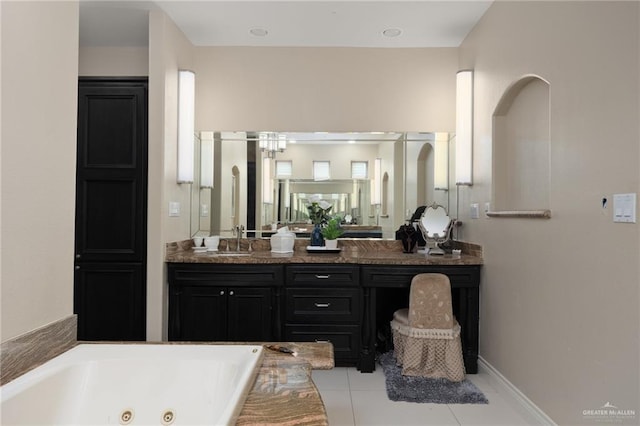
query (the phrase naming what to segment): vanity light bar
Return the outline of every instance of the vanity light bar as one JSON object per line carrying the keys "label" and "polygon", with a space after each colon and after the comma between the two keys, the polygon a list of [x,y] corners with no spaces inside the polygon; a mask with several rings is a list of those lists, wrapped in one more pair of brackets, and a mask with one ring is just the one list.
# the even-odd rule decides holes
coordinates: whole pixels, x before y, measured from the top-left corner
{"label": "vanity light bar", "polygon": [[201,137],[201,154],[200,158],[201,168],[200,188],[213,188],[214,182],[213,176],[214,172],[214,139],[213,132],[206,132],[204,131],[200,133]]}
{"label": "vanity light bar", "polygon": [[457,73],[456,96],[456,180],[456,185],[472,185],[472,159],[473,113],[473,70],[462,70]]}
{"label": "vanity light bar", "polygon": [[194,72],[187,70],[178,70],[178,124],[177,181],[179,184],[184,183],[193,183],[194,179],[194,140],[195,136],[194,131],[195,103],[195,76]]}

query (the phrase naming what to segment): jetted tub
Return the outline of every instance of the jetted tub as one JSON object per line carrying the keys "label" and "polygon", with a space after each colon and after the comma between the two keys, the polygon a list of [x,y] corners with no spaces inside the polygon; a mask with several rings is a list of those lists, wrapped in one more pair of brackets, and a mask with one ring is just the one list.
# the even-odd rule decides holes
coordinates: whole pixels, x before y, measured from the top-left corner
{"label": "jetted tub", "polygon": [[234,424],[261,365],[263,354],[263,346],[241,345],[81,344],[6,384],[1,387],[1,425],[62,425],[116,425],[120,424],[191,425],[223,425]]}

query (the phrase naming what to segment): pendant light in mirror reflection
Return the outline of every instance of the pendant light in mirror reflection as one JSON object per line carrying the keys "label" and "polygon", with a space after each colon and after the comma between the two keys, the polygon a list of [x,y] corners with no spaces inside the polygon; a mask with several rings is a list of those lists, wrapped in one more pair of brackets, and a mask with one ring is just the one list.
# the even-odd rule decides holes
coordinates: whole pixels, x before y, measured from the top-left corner
{"label": "pendant light in mirror reflection", "polygon": [[457,73],[456,98],[456,171],[456,185],[472,185],[472,147],[473,125],[473,70],[462,70]]}
{"label": "pendant light in mirror reflection", "polygon": [[194,179],[194,124],[195,102],[195,75],[192,71],[186,70],[179,70],[178,75],[178,126],[177,181],[179,184],[184,183],[193,183]]}
{"label": "pendant light in mirror reflection", "polygon": [[208,131],[204,132],[200,132],[201,145],[200,168],[200,187],[204,189],[212,189],[214,184],[213,179],[214,157],[214,136],[213,132]]}
{"label": "pendant light in mirror reflection", "polygon": [[284,152],[287,144],[286,135],[272,132],[263,132],[259,134],[259,147],[262,152],[266,153],[267,157],[272,159],[276,157],[276,152]]}

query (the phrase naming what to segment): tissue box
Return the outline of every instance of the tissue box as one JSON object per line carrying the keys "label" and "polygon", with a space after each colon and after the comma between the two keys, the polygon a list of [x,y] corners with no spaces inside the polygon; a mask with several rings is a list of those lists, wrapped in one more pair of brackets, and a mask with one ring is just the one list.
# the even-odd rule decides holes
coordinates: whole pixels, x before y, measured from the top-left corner
{"label": "tissue box", "polygon": [[273,253],[293,253],[293,249],[295,241],[295,233],[288,231],[288,228],[284,227],[281,228],[274,234],[270,237],[271,251]]}

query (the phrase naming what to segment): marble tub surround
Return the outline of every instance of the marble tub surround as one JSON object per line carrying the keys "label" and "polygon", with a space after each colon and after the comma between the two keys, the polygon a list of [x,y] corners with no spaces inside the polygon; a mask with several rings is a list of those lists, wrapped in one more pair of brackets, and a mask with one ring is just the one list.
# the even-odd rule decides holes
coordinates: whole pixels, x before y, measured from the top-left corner
{"label": "marble tub surround", "polygon": [[0,348],[0,360],[1,370],[0,385],[4,384],[33,369],[77,345],[77,315],[72,315],[4,342]]}
{"label": "marble tub surround", "polygon": [[[306,249],[309,244],[308,239],[296,239],[294,246],[294,253],[279,254],[270,252],[270,243],[268,239],[241,239],[241,249],[245,256],[219,256],[227,251],[221,250],[219,254],[208,252],[196,252],[192,249],[193,245],[191,240],[167,243],[165,261],[171,263],[206,263],[251,264],[314,263],[355,264],[435,265],[477,265],[482,264],[482,247],[471,243],[455,242],[454,248],[463,250],[459,257],[448,254],[439,256],[427,255],[420,253],[403,253],[401,240],[339,239],[340,252],[335,254],[323,253],[308,253]],[[248,254],[249,241],[253,250]],[[232,240],[233,248],[236,240]]]}
{"label": "marble tub surround", "polygon": [[[332,369],[334,365],[333,347],[332,343],[256,342],[111,342],[81,342],[88,344],[128,344],[153,344],[188,345],[201,344],[211,345],[220,344],[260,344],[281,345],[296,351],[297,356],[266,350],[256,380],[246,399],[236,425],[328,425],[326,411],[320,395],[311,378],[311,369]],[[13,376],[8,381],[49,360],[76,345],[75,336],[75,317],[74,315],[73,342],[60,351],[42,353],[49,356],[39,357],[40,362],[27,368],[20,369],[21,365],[12,365]],[[44,333],[31,332],[27,343],[32,349],[29,353],[40,352],[42,342],[32,343],[33,336],[44,336],[47,340],[57,336],[64,340],[67,333],[59,334],[61,328],[56,322],[57,327],[48,326],[49,330]],[[5,374],[4,343],[3,345],[3,379]],[[34,358],[28,354],[26,358]],[[20,339],[28,338],[24,335]]]}
{"label": "marble tub surround", "polygon": [[311,378],[311,370],[316,369],[333,369],[333,346],[329,343],[302,343],[280,342],[275,344],[291,348],[297,352],[297,356],[266,350],[262,366],[257,376],[256,381],[246,400],[236,424],[241,425],[328,425],[328,420],[325,408],[319,393]]}

